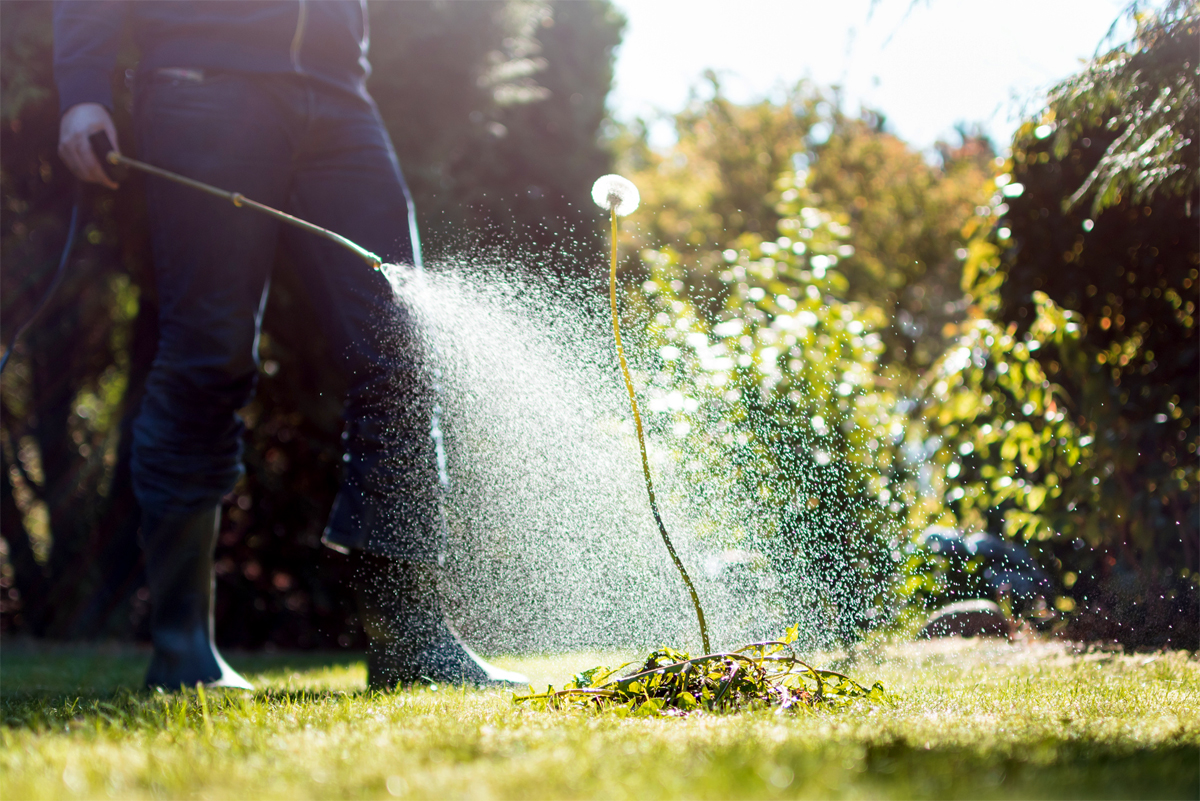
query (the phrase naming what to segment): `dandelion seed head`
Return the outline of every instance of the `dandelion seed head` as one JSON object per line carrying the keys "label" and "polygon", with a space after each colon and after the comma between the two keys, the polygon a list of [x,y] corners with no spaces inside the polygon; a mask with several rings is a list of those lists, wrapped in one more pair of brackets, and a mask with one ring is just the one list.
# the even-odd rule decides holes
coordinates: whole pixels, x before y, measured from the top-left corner
{"label": "dandelion seed head", "polygon": [[603,209],[608,210],[615,209],[617,215],[624,216],[634,212],[640,203],[640,195],[635,185],[627,179],[621,176],[613,174],[608,174],[597,179],[592,188],[592,197],[595,203]]}

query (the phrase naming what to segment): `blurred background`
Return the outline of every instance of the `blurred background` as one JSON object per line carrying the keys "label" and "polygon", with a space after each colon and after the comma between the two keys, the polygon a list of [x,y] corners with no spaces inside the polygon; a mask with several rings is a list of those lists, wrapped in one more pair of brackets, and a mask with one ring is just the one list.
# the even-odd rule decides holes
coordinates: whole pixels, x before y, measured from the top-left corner
{"label": "blurred background", "polygon": [[[989,597],[1033,628],[1134,647],[1198,647],[1197,284],[1200,265],[1197,128],[1200,18],[1190,2],[1060,4],[1051,9],[1003,4],[963,21],[957,4],[879,0],[821,13],[806,4],[761,4],[727,25],[727,3],[497,2],[371,2],[371,87],[413,192],[428,256],[484,252],[550,275],[578,276],[606,240],[588,193],[597,175],[620,170],[643,190],[643,206],[624,222],[624,282],[634,314],[650,323],[654,385],[698,399],[690,408],[659,404],[659,429],[721,438],[741,455],[734,476],[764,524],[723,545],[732,553],[771,553],[770,569],[784,578],[811,569],[785,545],[819,529],[876,596],[867,611],[837,625],[843,641],[908,623],[947,601]],[[0,626],[4,633],[59,639],[143,639],[147,617],[126,437],[155,348],[156,306],[139,178],[125,192],[86,191],[86,224],[64,287],[13,357],[0,390]],[[340,387],[305,312],[309,301],[280,263],[265,316],[260,391],[246,411],[248,477],[229,498],[218,551],[218,640],[245,648],[354,648],[363,645],[340,557],[318,544],[340,467]],[[5,1],[0,36],[0,330],[6,343],[49,284],[64,240],[74,184],[56,154],[58,106],[51,70],[51,4]],[[124,76],[137,55],[127,46],[113,78],[122,143],[132,143]],[[829,507],[854,509],[853,519],[814,528],[815,515]],[[798,480],[831,461],[844,467],[817,487]]]}

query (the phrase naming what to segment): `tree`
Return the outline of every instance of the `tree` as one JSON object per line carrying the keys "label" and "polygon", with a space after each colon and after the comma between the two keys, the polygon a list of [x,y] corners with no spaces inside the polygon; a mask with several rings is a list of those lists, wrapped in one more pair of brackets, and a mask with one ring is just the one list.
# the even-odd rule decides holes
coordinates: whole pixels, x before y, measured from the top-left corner
{"label": "tree", "polygon": [[[45,290],[57,265],[74,199],[78,198],[82,217],[79,242],[62,288],[4,374],[2,455],[3,533],[9,556],[0,579],[6,619],[36,633],[66,636],[93,631],[107,595],[122,585],[137,584],[137,562],[126,557],[136,540],[136,512],[128,479],[128,451],[121,439],[154,351],[155,308],[140,197],[88,189],[77,196],[73,181],[55,154],[58,118],[50,61],[50,6],[37,3],[14,3],[5,7],[0,94],[0,183],[2,187],[3,329],[6,342]],[[131,140],[126,118],[118,119],[124,141]],[[103,578],[93,569],[100,564],[110,568]]]}
{"label": "tree", "polygon": [[625,22],[609,1],[539,2],[516,0],[506,3],[371,3],[374,72],[370,82],[415,197],[422,229],[435,254],[453,255],[465,245],[479,245],[518,255],[524,248],[572,250],[571,242],[595,240],[588,194],[591,180],[610,169],[610,158],[598,137],[613,76],[613,55]]}
{"label": "tree", "polygon": [[[623,171],[631,176],[642,192],[643,202],[627,227],[633,247],[670,247],[678,254],[695,297],[719,297],[722,291],[716,275],[725,267],[720,249],[744,231],[772,237],[780,218],[775,208],[775,181],[782,172],[796,168],[793,158],[806,152],[805,137],[810,126],[817,122],[819,95],[805,83],[797,86],[781,104],[764,101],[741,107],[725,98],[715,74],[706,75],[712,96],[704,100],[694,93],[687,107],[672,120],[679,140],[665,153],[654,152],[647,143],[645,126],[625,131],[616,143]],[[719,298],[708,311],[720,310]]]}
{"label": "tree", "polygon": [[1189,70],[1196,60],[1195,5],[1184,0],[1168,0],[1159,14],[1140,14],[1136,1],[1128,8],[1138,25],[1134,40],[1093,61],[1084,71],[1058,85],[1050,94],[1050,103],[1063,123],[1055,144],[1056,156],[1061,158],[1085,129],[1104,127],[1111,131],[1120,129],[1086,178],[1069,198],[1071,206],[1091,196],[1093,213],[1098,213],[1126,198],[1134,204],[1149,200],[1160,191],[1185,198],[1197,187],[1197,156],[1192,135],[1200,109],[1200,89]]}
{"label": "tree", "polygon": [[687,108],[673,119],[679,141],[667,153],[653,153],[635,131],[624,140],[626,164],[644,190],[644,210],[638,218],[644,246],[669,245],[681,255],[697,295],[720,294],[714,275],[722,269],[718,246],[743,231],[770,236],[779,222],[775,182],[782,171],[802,171],[815,205],[836,215],[854,231],[852,251],[842,256],[839,271],[848,280],[846,299],[881,304],[892,323],[881,332],[887,347],[881,363],[898,368],[893,378],[911,386],[917,373],[941,353],[943,325],[960,320],[964,307],[958,277],[964,240],[960,231],[986,196],[983,189],[993,170],[994,151],[985,137],[963,128],[957,145],[939,143],[940,165],[930,165],[923,156],[886,130],[881,116],[865,109],[857,117],[842,110],[838,96],[801,82],[779,103],[763,101],[741,106],[723,97],[718,79],[709,74],[710,98],[693,97]]}
{"label": "tree", "polygon": [[1029,540],[1063,576],[1062,611],[1079,606],[1076,630],[1133,644],[1196,646],[1197,522],[1200,476],[1196,461],[1198,409],[1196,295],[1200,254],[1196,233],[1200,204],[1195,147],[1164,144],[1198,140],[1195,114],[1156,125],[1146,121],[1175,113],[1159,100],[1170,97],[1186,106],[1200,76],[1195,51],[1200,19],[1194,8],[1172,3],[1158,17],[1141,17],[1134,41],[1109,53],[1052,92],[1046,112],[1017,131],[1008,170],[998,177],[990,215],[981,216],[964,272],[964,283],[976,305],[927,383],[926,408],[945,436],[940,458],[963,477],[947,499],[964,522],[1002,527],[1008,535]]}
{"label": "tree", "polygon": [[984,187],[994,170],[995,152],[985,136],[960,127],[958,144],[938,143],[941,165],[932,165],[919,153],[881,128],[877,117],[849,118],[836,112],[829,140],[814,149],[808,181],[823,207],[843,212],[853,232],[853,252],[844,259],[841,268],[849,280],[848,298],[879,302],[892,322],[883,333],[887,349],[884,364],[895,364],[901,375],[915,376],[928,367],[944,348],[943,328],[962,319],[964,305],[960,286],[962,229],[985,197]]}

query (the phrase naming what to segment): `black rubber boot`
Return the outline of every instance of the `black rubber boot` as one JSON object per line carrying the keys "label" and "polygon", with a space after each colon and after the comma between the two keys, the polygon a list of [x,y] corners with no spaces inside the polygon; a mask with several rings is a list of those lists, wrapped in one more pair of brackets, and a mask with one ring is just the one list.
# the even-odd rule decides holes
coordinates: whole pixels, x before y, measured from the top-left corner
{"label": "black rubber boot", "polygon": [[434,562],[444,546],[445,525],[441,502],[443,484],[438,465],[437,445],[430,433],[429,415],[410,413],[397,420],[359,419],[347,424],[343,437],[345,448],[343,477],[323,538],[326,545],[342,552],[366,551],[404,556]]}
{"label": "black rubber boot", "polygon": [[399,685],[443,683],[488,688],[523,688],[529,684],[528,677],[490,665],[466,646],[445,619],[437,591],[437,567],[433,565],[384,557],[357,552],[356,591],[364,628],[368,636],[368,688],[373,689],[392,689]]}
{"label": "black rubber boot", "polygon": [[147,687],[173,690],[201,683],[208,686],[254,689],[247,681],[225,663],[215,647],[213,610],[214,592],[213,555],[219,526],[221,510],[219,505],[193,513],[156,516],[146,515],[143,530],[146,572],[151,598],[151,631],[154,653],[145,681]]}

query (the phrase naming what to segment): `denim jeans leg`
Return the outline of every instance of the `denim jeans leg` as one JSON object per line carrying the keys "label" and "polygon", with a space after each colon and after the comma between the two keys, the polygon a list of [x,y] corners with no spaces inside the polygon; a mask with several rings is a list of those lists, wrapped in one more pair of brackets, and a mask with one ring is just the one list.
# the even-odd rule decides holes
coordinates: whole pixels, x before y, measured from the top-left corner
{"label": "denim jeans leg", "polygon": [[[234,412],[252,396],[257,374],[256,345],[261,314],[278,235],[277,222],[194,190],[150,176],[146,183],[160,315],[160,342],[134,429],[133,475],[135,490],[148,521],[218,503],[241,476],[242,424]],[[211,184],[244,192],[247,196],[269,204],[281,204],[290,190],[290,137],[278,97],[252,79],[226,74],[195,81],[153,78],[139,89],[135,117],[140,156],[149,162]]]}
{"label": "denim jeans leg", "polygon": [[[382,555],[432,564],[441,561],[445,536],[442,500],[445,475],[440,457],[434,392],[430,375],[422,363],[414,322],[383,275],[347,251],[302,231],[284,231],[285,240],[313,296],[332,352],[338,357],[349,387],[346,402],[345,467],[343,483],[324,537],[335,548],[362,549]],[[413,264],[420,259],[409,194],[389,139],[372,103],[364,98],[327,91],[314,91],[316,114],[299,155],[291,208],[297,215],[347,236],[390,262]]]}

